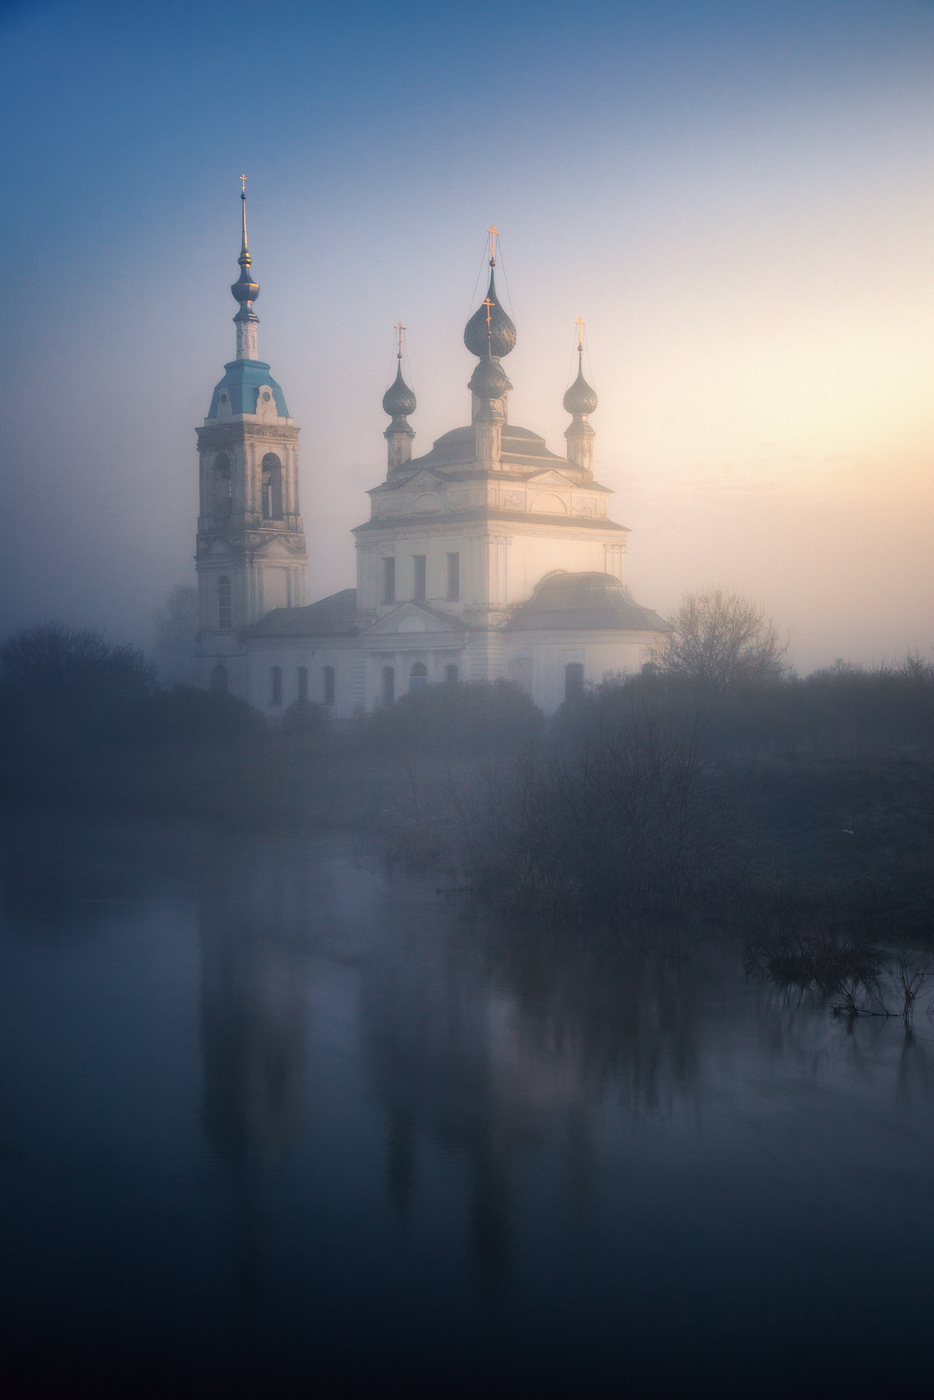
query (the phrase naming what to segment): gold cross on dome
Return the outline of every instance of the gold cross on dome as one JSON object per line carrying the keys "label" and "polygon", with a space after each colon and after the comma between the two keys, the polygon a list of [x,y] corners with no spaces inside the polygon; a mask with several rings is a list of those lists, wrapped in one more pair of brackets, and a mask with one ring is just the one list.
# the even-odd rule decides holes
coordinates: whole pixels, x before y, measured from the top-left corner
{"label": "gold cross on dome", "polygon": [[395,328],[397,332],[398,343],[397,348],[397,357],[400,361],[402,357],[402,337],[403,333],[406,329],[401,322],[395,324]]}
{"label": "gold cross on dome", "polygon": [[578,317],[575,322],[578,332],[578,347],[579,351],[582,351],[582,347],[583,329],[586,324],[582,317]]}
{"label": "gold cross on dome", "polygon": [[488,337],[491,336],[491,313],[492,309],[497,303],[488,297],[482,303],[486,308],[486,316],[488,332]]}
{"label": "gold cross on dome", "polygon": [[496,239],[499,233],[494,224],[488,231],[491,237],[491,258],[495,263]]}

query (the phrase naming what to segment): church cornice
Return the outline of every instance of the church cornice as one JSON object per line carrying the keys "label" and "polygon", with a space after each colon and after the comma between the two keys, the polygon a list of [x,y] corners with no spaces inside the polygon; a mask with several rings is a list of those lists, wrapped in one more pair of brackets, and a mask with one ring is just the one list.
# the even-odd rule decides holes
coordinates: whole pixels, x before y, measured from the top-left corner
{"label": "church cornice", "polygon": [[593,518],[487,508],[447,513],[436,513],[413,516],[376,517],[351,531],[356,535],[381,531],[391,533],[401,531],[411,535],[413,526],[417,525],[419,532],[445,533],[450,525],[495,522],[546,526],[550,529],[629,534],[631,529],[604,517]]}
{"label": "church cornice", "polygon": [[297,442],[301,430],[295,427],[281,426],[266,423],[226,422],[221,424],[204,426],[195,429],[200,447],[212,448],[239,445],[250,439]]}
{"label": "church cornice", "polygon": [[[545,475],[550,471],[555,471],[567,477],[568,483],[574,490],[595,492],[608,495],[615,494],[614,490],[571,469],[566,471],[563,462],[556,467],[537,465],[535,469],[522,472],[496,471],[485,471],[478,468],[460,469],[456,472],[435,472],[438,486],[476,482],[501,482],[521,484],[528,484]],[[417,486],[414,475],[403,480],[389,479],[368,490],[370,496],[392,493]]]}

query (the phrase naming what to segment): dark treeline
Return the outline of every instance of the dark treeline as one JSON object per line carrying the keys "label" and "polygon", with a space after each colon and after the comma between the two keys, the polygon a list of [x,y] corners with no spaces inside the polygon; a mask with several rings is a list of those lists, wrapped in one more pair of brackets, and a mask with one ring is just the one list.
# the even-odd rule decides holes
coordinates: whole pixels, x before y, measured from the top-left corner
{"label": "dark treeline", "polygon": [[[549,722],[517,686],[504,682],[430,686],[355,721],[336,726],[323,706],[295,705],[275,728],[241,701],[184,686],[162,687],[139,651],[106,643],[100,634],[48,624],[17,634],[0,647],[0,779],[7,811],[30,805],[185,815],[238,826],[310,823],[365,826],[385,832],[388,851],[398,859],[444,870],[511,914],[578,927],[610,927],[637,918],[745,919],[758,967],[788,968],[780,946],[790,907],[798,930],[817,907],[824,926],[855,927],[870,906],[876,935],[886,919],[896,935],[926,933],[934,916],[932,857],[934,825],[934,667],[915,657],[870,670],[842,664],[800,680],[786,670],[773,634],[752,666],[748,640],[736,650],[740,665],[710,669],[710,647],[693,670],[684,652],[640,675],[606,680],[567,704]],[[830,883],[835,915],[827,915]]]}

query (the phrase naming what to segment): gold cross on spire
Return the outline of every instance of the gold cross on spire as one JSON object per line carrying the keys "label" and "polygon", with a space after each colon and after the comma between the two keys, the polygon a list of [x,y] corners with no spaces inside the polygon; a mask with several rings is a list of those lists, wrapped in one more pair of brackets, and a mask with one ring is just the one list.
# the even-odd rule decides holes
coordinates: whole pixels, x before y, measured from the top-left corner
{"label": "gold cross on spire", "polygon": [[406,329],[401,322],[395,324],[395,328],[397,332],[397,359],[401,361],[402,355],[402,337],[403,333]]}
{"label": "gold cross on spire", "polygon": [[582,348],[583,330],[586,323],[581,317],[578,317],[575,322],[578,334],[578,348],[579,352],[582,352]]}
{"label": "gold cross on spire", "polygon": [[241,180],[241,194],[244,199],[245,197],[245,186],[247,178],[245,174],[241,174],[240,178]]}
{"label": "gold cross on spire", "polygon": [[491,238],[491,266],[495,264],[496,240],[499,233],[494,224],[488,231]]}

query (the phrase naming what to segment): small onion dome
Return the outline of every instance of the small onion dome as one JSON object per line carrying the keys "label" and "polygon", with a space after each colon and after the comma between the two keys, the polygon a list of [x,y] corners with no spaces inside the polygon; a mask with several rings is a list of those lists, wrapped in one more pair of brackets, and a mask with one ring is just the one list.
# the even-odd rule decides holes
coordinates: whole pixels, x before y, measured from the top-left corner
{"label": "small onion dome", "polygon": [[394,417],[399,416],[405,416],[414,412],[417,406],[415,395],[402,378],[400,361],[397,370],[397,374],[393,383],[383,396],[382,405],[384,412]]}
{"label": "small onion dome", "polygon": [[565,410],[573,415],[584,414],[589,414],[597,408],[598,402],[597,395],[584,378],[581,369],[576,380],[565,393],[563,403]]}
{"label": "small onion dome", "polygon": [[479,357],[485,357],[489,351],[495,357],[502,357],[511,352],[515,345],[517,335],[515,325],[497,301],[494,274],[492,270],[486,298],[495,304],[489,308],[490,318],[489,335],[487,321],[487,307],[483,302],[467,323],[464,334],[464,342],[471,353]]}
{"label": "small onion dome", "polygon": [[248,266],[243,266],[240,276],[236,283],[232,284],[231,291],[235,299],[242,304],[255,301],[259,295],[260,289],[259,285],[252,281]]}
{"label": "small onion dome", "polygon": [[500,363],[487,354],[479,362],[467,386],[479,399],[496,400],[501,398],[513,388]]}

